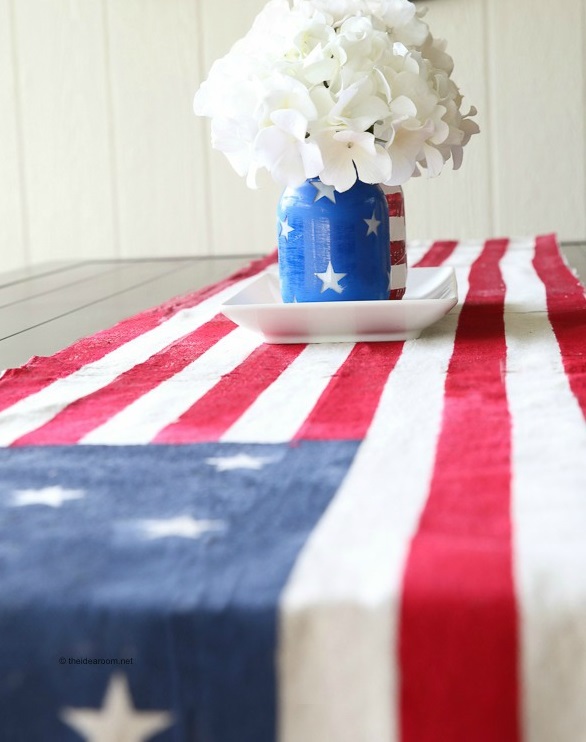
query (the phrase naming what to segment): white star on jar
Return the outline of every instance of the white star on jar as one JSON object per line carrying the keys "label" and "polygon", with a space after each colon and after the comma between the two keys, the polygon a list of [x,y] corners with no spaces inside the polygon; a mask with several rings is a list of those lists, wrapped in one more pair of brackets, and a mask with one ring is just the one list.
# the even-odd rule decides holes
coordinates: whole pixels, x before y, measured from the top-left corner
{"label": "white star on jar", "polygon": [[281,232],[280,234],[288,241],[288,237],[290,233],[290,232],[294,231],[294,228],[289,225],[288,222],[288,217],[286,217],[285,220],[280,220]]}
{"label": "white star on jar", "polygon": [[334,186],[325,184],[322,181],[318,180],[316,181],[312,181],[312,184],[317,191],[314,202],[316,202],[322,198],[328,198],[331,202],[336,203],[335,194],[335,190]]}
{"label": "white star on jar", "polygon": [[321,290],[322,293],[329,289],[333,290],[337,293],[342,293],[344,289],[339,285],[339,281],[347,275],[346,273],[336,273],[333,268],[331,261],[330,261],[325,272],[315,274],[323,283]]}
{"label": "white star on jar", "polygon": [[371,219],[364,219],[364,221],[368,227],[367,236],[374,234],[378,237],[378,229],[382,221],[377,220],[375,216],[375,211],[373,210]]}

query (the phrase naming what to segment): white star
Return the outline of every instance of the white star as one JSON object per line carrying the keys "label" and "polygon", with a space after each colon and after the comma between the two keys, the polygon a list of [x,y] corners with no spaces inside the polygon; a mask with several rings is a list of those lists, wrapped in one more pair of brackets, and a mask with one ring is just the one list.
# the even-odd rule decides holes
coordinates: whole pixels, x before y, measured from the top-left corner
{"label": "white star", "polygon": [[227,471],[237,469],[244,469],[259,470],[263,468],[265,464],[270,463],[274,460],[273,458],[248,456],[248,454],[238,454],[233,456],[210,458],[206,459],[205,463],[214,466],[218,472]]}
{"label": "white star", "polygon": [[335,273],[331,262],[330,260],[326,271],[322,273],[314,273],[323,283],[321,290],[321,294],[328,289],[332,289],[337,293],[342,293],[343,289],[338,282],[348,274],[344,273]]}
{"label": "white star", "polygon": [[64,502],[83,498],[86,493],[82,490],[71,490],[65,489],[59,486],[54,486],[36,490],[34,489],[16,490],[13,494],[13,505],[18,507],[32,505],[44,505],[55,508],[62,506]]}
{"label": "white star", "polygon": [[85,708],[64,708],[59,715],[62,721],[76,731],[88,742],[113,742],[117,740],[125,742],[144,742],[159,732],[173,725],[173,716],[167,711],[138,711],[134,708],[127,681],[124,675],[113,675],[104,696],[101,709]]}
{"label": "white star", "polygon": [[292,227],[288,224],[288,216],[284,221],[280,219],[281,231],[281,236],[283,236],[288,242],[288,237],[290,232],[294,231],[294,228]]}
{"label": "white star", "polygon": [[138,525],[143,531],[146,538],[151,539],[155,539],[173,537],[197,539],[204,533],[211,531],[223,530],[225,526],[222,521],[206,520],[201,520],[195,519],[190,516],[179,516],[174,518],[146,520],[139,521]]}
{"label": "white star", "polygon": [[318,192],[315,197],[314,202],[316,202],[324,197],[328,198],[331,202],[336,203],[334,186],[325,184],[319,180],[315,181],[312,181],[312,185],[315,187]]}
{"label": "white star", "polygon": [[381,223],[380,221],[376,219],[375,215],[375,211],[373,209],[372,217],[369,219],[364,219],[364,220],[368,227],[367,235],[374,234],[378,236],[378,229]]}

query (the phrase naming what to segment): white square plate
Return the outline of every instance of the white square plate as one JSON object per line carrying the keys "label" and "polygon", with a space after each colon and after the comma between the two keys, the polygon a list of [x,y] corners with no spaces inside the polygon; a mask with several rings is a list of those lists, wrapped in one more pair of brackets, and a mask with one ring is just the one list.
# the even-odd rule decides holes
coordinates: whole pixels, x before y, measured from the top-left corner
{"label": "white square plate", "polygon": [[222,312],[236,324],[261,334],[267,343],[313,343],[404,340],[418,337],[422,330],[443,317],[457,302],[457,286],[453,267],[409,268],[406,291],[403,300],[283,303],[280,295],[278,274],[270,269],[262,273],[222,305]]}

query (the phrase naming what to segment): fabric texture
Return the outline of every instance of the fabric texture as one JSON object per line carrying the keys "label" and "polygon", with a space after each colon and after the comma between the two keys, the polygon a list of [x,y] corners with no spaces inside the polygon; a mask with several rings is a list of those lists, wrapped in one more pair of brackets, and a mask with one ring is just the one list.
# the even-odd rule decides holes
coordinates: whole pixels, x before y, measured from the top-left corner
{"label": "fabric texture", "polygon": [[535,238],[409,244],[409,266],[454,266],[458,282],[459,306],[417,338],[405,342],[267,345],[220,314],[220,304],[275,261],[271,255],[215,286],[142,313],[54,355],[5,372],[0,381],[0,739],[9,741],[139,740],[227,742],[572,742],[586,738],[586,302],[584,289],[563,261],[553,234]]}

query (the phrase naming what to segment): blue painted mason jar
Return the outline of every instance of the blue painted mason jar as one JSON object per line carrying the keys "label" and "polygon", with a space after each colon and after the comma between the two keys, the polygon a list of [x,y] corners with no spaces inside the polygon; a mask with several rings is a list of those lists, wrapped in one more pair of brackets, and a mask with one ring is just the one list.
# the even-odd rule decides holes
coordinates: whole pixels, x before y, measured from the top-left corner
{"label": "blue painted mason jar", "polygon": [[282,298],[285,303],[364,300],[387,300],[390,292],[390,267],[388,207],[382,187],[357,181],[351,189],[342,193],[314,178],[295,188],[288,187],[282,195],[277,210],[278,256]]}

